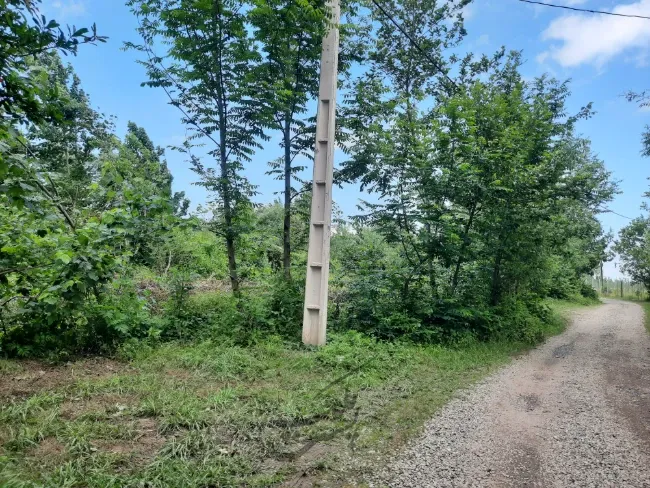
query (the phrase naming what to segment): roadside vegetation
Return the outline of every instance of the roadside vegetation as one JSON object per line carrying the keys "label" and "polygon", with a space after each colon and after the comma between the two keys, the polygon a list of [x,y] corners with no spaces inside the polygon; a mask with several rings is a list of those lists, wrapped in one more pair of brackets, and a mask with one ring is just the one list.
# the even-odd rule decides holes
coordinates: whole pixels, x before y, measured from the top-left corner
{"label": "roadside vegetation", "polygon": [[650,333],[650,302],[646,301],[645,301],[641,303],[641,305],[644,309],[645,318],[644,323],[647,331]]}
{"label": "roadside vegetation", "polygon": [[[387,449],[405,439],[446,399],[517,353],[562,330],[555,306],[563,300],[596,303],[598,294],[584,280],[607,256],[611,239],[596,218],[617,191],[617,184],[575,129],[576,121],[591,116],[591,107],[568,113],[569,84],[546,76],[527,81],[521,74],[522,53],[501,50],[490,57],[450,55],[462,48],[464,2],[398,1],[391,12],[429,54],[427,59],[371,5],[350,3],[343,6],[339,138],[346,157],[336,172],[337,183],[357,184],[374,198],[361,203],[358,216],[337,216],[332,243],[328,345],[317,350],[300,344],[311,193],[306,170],[313,140],[313,113],[308,113],[317,90],[320,39],[330,20],[321,2],[174,0],[129,0],[143,42],[125,45],[140,54],[150,88],[164,91],[188,128],[189,139],[179,148],[212,198],[194,211],[183,193],[174,191],[164,152],[134,120],[118,135],[112,117],[95,110],[76,73],[60,57],[108,40],[92,28],[65,28],[40,16],[38,0],[0,0],[0,275],[0,439],[0,486],[268,486],[317,469],[345,469],[331,456]],[[273,152],[268,177],[283,180],[283,197],[275,202],[247,180],[243,169]]]}
{"label": "roadside vegetation", "polygon": [[[100,486],[104,487],[149,486],[264,486],[307,479],[327,484],[363,476],[363,467],[403,444],[453,394],[494,370],[531,344],[507,340],[486,342],[470,341],[456,347],[422,346],[410,343],[380,342],[356,332],[333,335],[328,345],[315,351],[273,338],[242,348],[209,341],[193,344],[170,343],[157,347],[121,351],[120,360],[86,359],[54,367],[37,362],[3,361],[0,365],[0,428],[2,443],[0,477],[3,486]],[[559,333],[565,324],[559,313],[552,314],[543,330],[543,335]],[[576,307],[575,303],[553,302],[551,307],[565,312]]]}

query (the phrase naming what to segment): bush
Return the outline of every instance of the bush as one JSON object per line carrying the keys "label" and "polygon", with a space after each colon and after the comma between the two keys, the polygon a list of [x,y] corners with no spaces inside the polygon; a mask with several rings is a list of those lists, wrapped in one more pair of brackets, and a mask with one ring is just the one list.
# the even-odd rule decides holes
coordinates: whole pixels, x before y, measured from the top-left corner
{"label": "bush", "polygon": [[112,352],[120,344],[128,339],[158,339],[160,335],[162,326],[161,320],[150,313],[146,297],[138,293],[131,281],[126,279],[117,281],[113,289],[99,302],[95,303],[87,308],[88,326],[85,330],[86,337],[80,334],[81,343],[86,344],[86,352]]}
{"label": "bush", "polygon": [[141,339],[158,337],[161,326],[160,320],[150,314],[146,298],[138,293],[132,282],[127,279],[118,279],[105,287],[102,293],[91,299],[87,299],[75,308],[64,310],[54,315],[51,311],[37,319],[34,311],[24,322],[17,321],[6,327],[0,335],[0,350],[10,356],[46,356],[56,360],[63,360],[75,355],[83,354],[112,353],[120,343],[130,338]]}
{"label": "bush", "polygon": [[304,301],[304,278],[287,281],[283,277],[277,276],[270,282],[270,295],[268,301],[268,327],[274,333],[286,338],[293,339],[299,339],[301,335]]}
{"label": "bush", "polygon": [[424,318],[422,328],[411,335],[417,342],[432,343],[437,343],[441,342],[454,344],[460,342],[466,341],[468,336],[472,336],[481,340],[489,340],[499,333],[500,325],[499,317],[490,310],[477,307],[467,306],[454,299],[442,300],[436,301],[431,312]]}
{"label": "bush", "polygon": [[214,233],[185,227],[174,228],[166,242],[156,252],[156,267],[160,273],[173,268],[182,270],[206,277],[210,276],[220,279],[224,279],[228,276],[227,269],[227,258],[223,245]]}
{"label": "bush", "polygon": [[256,341],[260,335],[275,334],[293,340],[299,340],[301,331],[304,294],[301,281],[287,281],[279,276],[274,277],[266,285],[243,290],[239,299],[235,297],[229,292],[214,291],[192,294],[191,277],[187,273],[175,272],[170,280],[170,298],[164,306],[164,327],[162,333],[163,339],[188,340],[201,339],[224,340],[239,344],[248,344]]}
{"label": "bush", "polygon": [[191,296],[188,289],[186,294],[182,290],[186,285],[181,281],[177,281],[171,286],[177,288],[176,293],[172,293],[172,297],[165,303],[164,308],[162,338],[166,340],[189,340],[213,338],[217,335],[221,335],[225,338],[232,337],[234,332],[240,325],[236,299],[229,293],[224,293],[217,291],[203,293]]}
{"label": "bush", "polygon": [[580,294],[582,297],[596,301],[599,299],[597,291],[590,285],[584,282],[582,282],[580,290]]}
{"label": "bush", "polygon": [[553,313],[551,308],[537,299],[530,298],[526,301],[520,300],[511,300],[498,308],[498,311],[500,327],[494,337],[498,339],[516,342],[523,342],[531,345],[538,343],[544,339],[551,330],[561,327],[561,321]]}

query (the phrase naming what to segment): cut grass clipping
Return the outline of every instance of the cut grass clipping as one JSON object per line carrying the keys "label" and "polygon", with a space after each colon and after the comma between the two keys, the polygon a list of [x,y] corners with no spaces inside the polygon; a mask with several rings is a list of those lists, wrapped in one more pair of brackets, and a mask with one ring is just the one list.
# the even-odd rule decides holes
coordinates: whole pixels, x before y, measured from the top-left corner
{"label": "cut grass clipping", "polygon": [[[459,349],[377,342],[356,333],[332,336],[328,346],[315,350],[286,344],[276,338],[246,349],[209,342],[196,345],[171,345],[135,352],[130,363],[96,359],[51,368],[36,362],[0,361],[0,487],[190,487],[271,486],[306,478],[324,483],[364,475],[354,471],[350,459],[390,452],[419,430],[424,421],[457,390],[471,384],[526,347],[522,343],[469,343]],[[559,319],[547,332],[556,333],[563,329]]]}

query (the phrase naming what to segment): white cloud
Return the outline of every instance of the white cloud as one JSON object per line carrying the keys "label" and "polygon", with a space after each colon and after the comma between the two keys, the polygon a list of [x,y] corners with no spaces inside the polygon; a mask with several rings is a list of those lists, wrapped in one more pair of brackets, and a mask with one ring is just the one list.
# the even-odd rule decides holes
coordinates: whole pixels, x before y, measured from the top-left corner
{"label": "white cloud", "polygon": [[82,16],[86,13],[86,5],[84,0],[56,0],[51,4],[51,9],[57,16],[58,21]]}
{"label": "white cloud", "polygon": [[[572,14],[558,18],[552,22],[542,34],[544,40],[560,41],[560,44],[552,47],[538,56],[538,60],[542,62],[551,59],[566,67],[570,67],[585,64],[591,64],[600,68],[614,57],[630,51],[647,52],[650,48],[650,20],[591,14],[590,15]],[[650,16],[650,0],[641,0],[635,3],[619,5],[613,8],[612,12],[621,14]]]}

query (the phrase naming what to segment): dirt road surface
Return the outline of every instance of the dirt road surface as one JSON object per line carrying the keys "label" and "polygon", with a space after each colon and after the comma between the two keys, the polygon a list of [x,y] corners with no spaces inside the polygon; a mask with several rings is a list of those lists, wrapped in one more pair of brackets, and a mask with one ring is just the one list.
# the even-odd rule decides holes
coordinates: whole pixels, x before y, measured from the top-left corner
{"label": "dirt road surface", "polygon": [[574,312],[572,324],[565,333],[550,340],[452,401],[427,425],[421,437],[377,476],[371,486],[415,487],[650,487],[650,339],[643,325],[643,310],[634,303],[610,300],[603,305]]}

